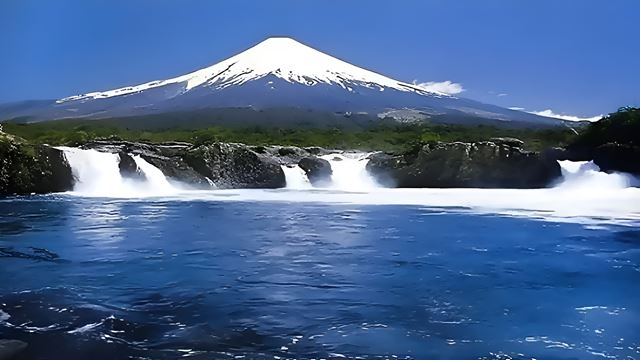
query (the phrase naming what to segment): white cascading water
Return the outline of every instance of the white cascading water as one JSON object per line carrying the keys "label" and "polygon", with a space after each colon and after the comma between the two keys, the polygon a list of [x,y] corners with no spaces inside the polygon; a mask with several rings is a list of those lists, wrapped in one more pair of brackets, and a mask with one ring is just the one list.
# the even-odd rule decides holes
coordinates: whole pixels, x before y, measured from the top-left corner
{"label": "white cascading water", "polygon": [[62,148],[70,164],[76,181],[73,194],[84,196],[123,198],[135,198],[153,196],[168,196],[182,200],[199,199],[210,199],[214,201],[278,201],[370,204],[419,205],[417,206],[469,208],[473,211],[551,219],[562,221],[567,218],[582,219],[594,218],[597,224],[607,218],[618,223],[640,220],[640,187],[640,181],[628,174],[620,173],[608,174],[600,172],[597,166],[590,162],[560,161],[563,178],[553,187],[541,189],[388,189],[379,187],[366,170],[368,154],[345,153],[321,156],[330,162],[333,171],[332,184],[323,191],[307,191],[313,189],[302,169],[297,166],[283,168],[288,188],[302,191],[277,191],[245,189],[206,191],[188,191],[169,182],[161,171],[138,156],[132,156],[146,180],[122,178],[119,171],[119,155],[75,148]]}
{"label": "white cascading water", "polygon": [[155,192],[172,192],[175,190],[173,185],[169,182],[161,170],[149,163],[140,156],[135,155],[131,158],[133,158],[135,162],[138,167],[145,175],[147,184],[150,189]]}
{"label": "white cascading water", "polygon": [[285,175],[286,182],[286,186],[288,189],[299,190],[308,189],[312,188],[312,187],[306,174],[298,165],[291,166],[291,167],[283,165],[282,168]]}
{"label": "white cascading water", "polygon": [[[330,189],[348,191],[368,191],[379,187],[374,178],[370,175],[366,169],[369,154],[365,153],[337,153],[320,156],[326,160],[330,163],[332,170],[331,184],[326,188]],[[290,167],[286,166],[282,166],[285,176],[288,189],[309,189],[313,188],[308,179],[304,171],[298,165]]]}
{"label": "white cascading water", "polygon": [[582,161],[578,162],[570,161],[559,161],[563,178],[561,182],[555,187],[575,190],[584,189],[590,189],[594,191],[612,189],[620,189],[637,185],[637,180],[633,176],[623,173],[614,173],[610,174],[601,172],[599,167],[591,161]]}
{"label": "white cascading water", "polygon": [[333,172],[332,177],[332,184],[331,188],[339,190],[352,191],[365,191],[372,190],[379,187],[376,181],[366,170],[366,166],[369,160],[368,158],[370,154],[366,153],[343,153],[341,154],[332,154],[321,156],[325,160],[329,161]]}
{"label": "white cascading water", "polygon": [[60,147],[71,167],[75,179],[74,192],[84,196],[113,197],[120,197],[124,198],[148,196],[171,195],[178,191],[166,178],[162,172],[157,168],[138,156],[133,156],[134,161],[145,176],[145,180],[128,179],[121,176],[119,168],[120,159],[118,154],[66,147]]}

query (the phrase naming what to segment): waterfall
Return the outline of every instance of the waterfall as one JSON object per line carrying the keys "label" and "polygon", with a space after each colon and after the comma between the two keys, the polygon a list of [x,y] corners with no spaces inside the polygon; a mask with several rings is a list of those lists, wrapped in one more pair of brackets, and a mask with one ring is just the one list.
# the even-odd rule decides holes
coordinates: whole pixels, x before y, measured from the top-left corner
{"label": "waterfall", "polygon": [[596,164],[591,161],[582,161],[578,162],[570,161],[559,161],[562,173],[562,179],[560,183],[556,185],[557,188],[578,189],[588,189],[593,191],[609,189],[620,189],[638,185],[638,180],[629,174],[623,173],[609,173],[600,172],[600,168]]}
{"label": "waterfall", "polygon": [[286,187],[290,189],[298,189],[296,190],[304,189],[308,189],[313,188],[309,181],[305,172],[297,165],[289,167],[283,165],[282,168],[285,175],[286,183]]}
{"label": "waterfall", "polygon": [[152,191],[161,192],[170,192],[174,189],[160,169],[152,165],[145,160],[139,156],[135,155],[133,158],[136,164],[141,171],[145,174],[146,180],[148,186]]}
{"label": "waterfall", "polygon": [[332,154],[320,156],[329,162],[333,171],[331,188],[340,190],[353,191],[365,191],[374,189],[380,187],[372,176],[366,171],[366,166],[368,162],[369,153],[343,153],[341,154]]}
{"label": "waterfall", "polygon": [[66,147],[60,147],[71,167],[75,182],[73,192],[85,196],[110,197],[121,197],[125,198],[134,197],[169,195],[179,191],[167,179],[161,171],[157,168],[138,156],[132,156],[138,167],[144,173],[146,180],[123,178],[120,173],[119,166],[120,159],[118,154]]}
{"label": "waterfall", "polygon": [[[353,191],[365,191],[374,189],[380,187],[366,169],[369,154],[365,153],[335,153],[321,156],[330,163],[332,170],[331,185],[327,188],[336,190]],[[298,165],[293,166],[282,166],[286,180],[287,188],[292,189],[309,189],[313,188],[308,179],[304,171]]]}

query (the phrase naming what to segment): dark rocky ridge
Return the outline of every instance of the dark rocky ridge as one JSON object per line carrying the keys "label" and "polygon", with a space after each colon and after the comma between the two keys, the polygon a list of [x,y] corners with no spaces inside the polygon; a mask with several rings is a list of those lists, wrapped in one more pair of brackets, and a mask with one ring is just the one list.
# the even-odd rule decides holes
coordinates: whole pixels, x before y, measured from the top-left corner
{"label": "dark rocky ridge", "polygon": [[524,151],[521,147],[523,143],[516,139],[494,139],[493,141],[466,143],[461,142],[428,144],[414,152],[401,155],[392,155],[381,153],[373,154],[366,168],[385,186],[415,188],[466,188],[470,187],[485,188],[544,188],[561,176],[560,166],[553,158],[540,153]]}
{"label": "dark rocky ridge", "polygon": [[[562,175],[556,160],[584,160],[589,154],[604,171],[621,171],[640,174],[638,148],[629,145],[609,144],[603,145],[586,154],[559,148],[546,150],[540,153],[523,150],[521,140],[497,138],[490,141],[470,143],[432,143],[403,154],[378,153],[371,155],[367,169],[382,185],[392,187],[424,187],[537,188],[549,186]],[[169,179],[180,182],[197,189],[226,188],[277,188],[287,186],[281,166],[298,164],[307,174],[311,183],[317,186],[325,185],[332,177],[331,163],[316,156],[332,153],[322,148],[308,148],[272,146],[250,146],[234,143],[217,143],[196,146],[186,143],[149,144],[110,140],[88,142],[83,148],[120,154],[120,171],[123,176],[143,180],[144,175],[131,156],[137,155],[161,170]],[[62,151],[45,145],[32,145],[18,138],[0,132],[0,195],[60,192],[73,189],[74,178]]]}
{"label": "dark rocky ridge", "polygon": [[610,172],[625,172],[640,176],[640,147],[626,144],[609,143],[596,147],[593,153],[593,162],[600,167],[601,171]]}
{"label": "dark rocky ridge", "polygon": [[286,186],[285,175],[279,163],[271,157],[256,153],[244,145],[240,144],[216,143],[211,145],[203,145],[190,149],[184,153],[183,158],[186,164],[202,175],[209,179],[219,188],[278,188]]}
{"label": "dark rocky ridge", "polygon": [[636,146],[632,144],[606,143],[593,148],[577,146],[571,146],[567,148],[557,148],[549,149],[545,152],[551,157],[557,160],[584,161],[592,161],[604,172],[610,173],[615,172],[622,172],[629,173],[636,176],[640,176],[640,146]]}

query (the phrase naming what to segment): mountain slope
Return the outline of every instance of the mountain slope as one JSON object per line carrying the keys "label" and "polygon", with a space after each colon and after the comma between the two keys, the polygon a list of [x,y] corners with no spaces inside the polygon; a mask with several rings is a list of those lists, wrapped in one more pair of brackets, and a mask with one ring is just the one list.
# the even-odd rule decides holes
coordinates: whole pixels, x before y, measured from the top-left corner
{"label": "mountain slope", "polygon": [[188,74],[165,80],[159,80],[102,92],[94,92],[47,102],[38,102],[36,106],[28,106],[29,102],[0,108],[0,118],[26,116],[33,120],[86,117],[91,118],[144,115],[158,113],[234,107],[261,109],[279,107],[286,107],[343,113],[355,112],[381,116],[390,116],[402,121],[417,121],[451,116],[492,120],[496,121],[529,123],[539,125],[557,125],[563,123],[556,119],[552,119],[425,90],[408,83],[392,79],[371,71],[363,69],[323,53],[289,38],[277,37],[267,39],[243,52],[211,66]]}

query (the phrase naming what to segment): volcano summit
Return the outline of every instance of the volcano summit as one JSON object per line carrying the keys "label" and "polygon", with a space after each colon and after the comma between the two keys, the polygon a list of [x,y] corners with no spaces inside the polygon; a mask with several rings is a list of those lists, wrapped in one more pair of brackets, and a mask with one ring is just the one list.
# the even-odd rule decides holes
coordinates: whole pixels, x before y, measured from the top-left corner
{"label": "volcano summit", "polygon": [[101,118],[155,114],[170,112],[228,108],[247,108],[258,110],[273,108],[289,108],[336,113],[357,113],[380,117],[388,116],[400,121],[430,121],[464,123],[491,121],[501,123],[531,125],[561,125],[561,121],[426,90],[410,83],[396,80],[351,64],[321,52],[290,38],[284,37],[271,37],[236,55],[211,66],[180,76],[112,90],[77,95],[56,100],[32,101],[0,106],[0,118],[25,117],[31,121],[71,118]]}

